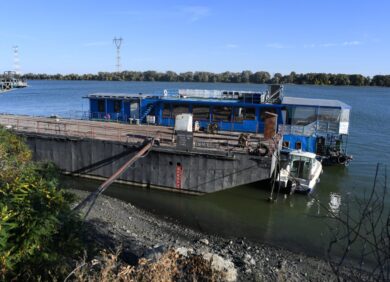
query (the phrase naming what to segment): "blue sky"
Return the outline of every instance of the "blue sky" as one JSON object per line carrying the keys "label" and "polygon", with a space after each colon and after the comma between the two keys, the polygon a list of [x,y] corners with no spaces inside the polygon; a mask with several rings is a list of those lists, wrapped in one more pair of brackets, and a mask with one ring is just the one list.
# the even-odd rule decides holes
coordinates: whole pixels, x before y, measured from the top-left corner
{"label": "blue sky", "polygon": [[0,71],[13,69],[12,46],[19,45],[21,72],[66,73],[95,73],[99,71],[115,71],[115,48],[111,39],[118,35],[124,39],[121,51],[123,69],[143,71],[150,70],[164,71],[171,70],[178,72],[189,71],[203,71],[220,72],[224,71],[261,70],[286,74],[292,71],[301,72],[360,73],[365,75],[390,74],[390,1],[315,0],[233,1],[125,1],[73,0],[39,1],[2,1],[2,11],[0,18]]}

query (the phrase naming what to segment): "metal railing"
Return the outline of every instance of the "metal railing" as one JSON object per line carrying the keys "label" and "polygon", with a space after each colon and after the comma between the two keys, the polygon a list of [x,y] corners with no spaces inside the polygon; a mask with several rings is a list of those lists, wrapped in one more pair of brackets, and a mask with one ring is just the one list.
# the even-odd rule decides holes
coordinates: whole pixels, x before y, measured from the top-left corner
{"label": "metal railing", "polygon": [[339,125],[338,123],[322,121],[316,121],[306,125],[279,125],[279,132],[283,132],[283,134],[289,134],[307,136],[311,136],[316,133],[338,133],[339,131]]}
{"label": "metal railing", "polygon": [[62,136],[109,140],[124,142],[139,141],[147,137],[153,137],[159,130],[150,130],[148,131],[135,126],[128,128],[115,123],[73,120],[54,117],[52,119],[46,118],[24,117],[8,116],[0,115],[0,124],[10,129],[21,132],[55,135]]}
{"label": "metal railing", "polygon": [[[79,120],[57,117],[47,118],[27,116],[4,115],[0,113],[0,124],[9,129],[19,132],[31,133],[48,135],[63,136],[71,138],[85,138],[105,140],[133,143],[141,142],[146,138],[153,138],[158,134],[160,144],[167,146],[176,146],[176,137],[173,128],[156,126],[132,125],[113,122],[106,122]],[[238,143],[239,136],[227,132],[214,134],[208,134],[201,132],[195,132],[193,137],[194,147],[200,149],[210,149],[225,151],[238,151],[242,152],[248,149],[240,147]],[[259,135],[253,135],[249,140],[249,144],[253,147],[261,143],[268,146],[271,154],[275,149],[272,140],[265,140]]]}

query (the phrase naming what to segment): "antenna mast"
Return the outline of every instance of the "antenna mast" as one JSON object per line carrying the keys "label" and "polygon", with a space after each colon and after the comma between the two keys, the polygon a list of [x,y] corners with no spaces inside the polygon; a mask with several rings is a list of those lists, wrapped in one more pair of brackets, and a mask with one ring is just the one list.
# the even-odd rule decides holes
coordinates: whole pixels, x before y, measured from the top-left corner
{"label": "antenna mast", "polygon": [[121,68],[121,63],[120,50],[123,39],[120,37],[121,38],[116,38],[116,36],[113,40],[114,45],[115,43],[117,55],[116,58],[116,69],[118,73],[120,72]]}
{"label": "antenna mast", "polygon": [[14,70],[16,75],[20,75],[21,74],[20,69],[20,63],[19,56],[18,47],[16,44],[14,47],[13,45],[14,59]]}

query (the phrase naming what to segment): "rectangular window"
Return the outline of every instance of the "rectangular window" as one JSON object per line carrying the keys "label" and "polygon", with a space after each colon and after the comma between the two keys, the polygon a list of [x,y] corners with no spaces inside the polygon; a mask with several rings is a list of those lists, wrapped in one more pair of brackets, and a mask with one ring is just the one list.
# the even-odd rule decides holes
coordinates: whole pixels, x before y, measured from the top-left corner
{"label": "rectangular window", "polygon": [[188,105],[184,104],[173,104],[172,109],[172,116],[175,117],[180,114],[185,113],[189,113],[189,109]]}
{"label": "rectangular window", "polygon": [[244,120],[255,120],[256,114],[255,116],[256,111],[255,108],[244,108],[240,107],[238,108],[234,108],[234,121],[236,122],[240,122]]}
{"label": "rectangular window", "polygon": [[282,146],[284,148],[289,148],[290,146],[290,142],[288,141],[283,141]]}
{"label": "rectangular window", "polygon": [[134,119],[138,119],[139,117],[139,102],[137,101],[131,101],[130,104],[130,117]]}
{"label": "rectangular window", "polygon": [[195,121],[198,120],[209,120],[210,113],[210,109],[208,106],[194,105],[193,108],[192,113],[193,111],[193,118]]}
{"label": "rectangular window", "polygon": [[287,107],[285,108],[286,114],[286,124],[291,125],[292,119],[292,109],[291,107]]}
{"label": "rectangular window", "polygon": [[163,108],[162,117],[165,118],[171,118],[171,105],[169,104],[163,104]]}
{"label": "rectangular window", "polygon": [[321,121],[332,122],[337,123],[341,120],[340,119],[341,110],[336,108],[332,108],[320,107],[318,110],[318,120]]}
{"label": "rectangular window", "polygon": [[116,113],[120,113],[121,111],[121,101],[119,100],[115,100],[114,103],[114,112]]}
{"label": "rectangular window", "polygon": [[304,126],[309,124],[312,123],[317,120],[316,109],[315,107],[310,107],[298,106],[294,108],[293,107],[292,116],[292,125],[299,125]]}
{"label": "rectangular window", "polygon": [[343,122],[349,122],[349,118],[350,110],[348,109],[342,109],[341,112],[340,121]]}
{"label": "rectangular window", "polygon": [[105,100],[101,99],[100,99],[97,101],[98,105],[98,112],[105,112]]}
{"label": "rectangular window", "polygon": [[232,112],[232,108],[231,107],[219,106],[217,107],[213,107],[213,121],[231,121]]}

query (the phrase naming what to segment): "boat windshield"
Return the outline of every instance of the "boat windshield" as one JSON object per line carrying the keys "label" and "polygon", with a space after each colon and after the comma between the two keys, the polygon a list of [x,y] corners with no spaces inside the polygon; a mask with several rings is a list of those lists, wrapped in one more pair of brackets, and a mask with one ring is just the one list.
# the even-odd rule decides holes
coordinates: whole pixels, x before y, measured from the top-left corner
{"label": "boat windshield", "polygon": [[290,172],[291,176],[298,178],[305,179],[309,179],[311,170],[314,160],[314,159],[308,157],[302,156],[291,155],[290,164]]}

